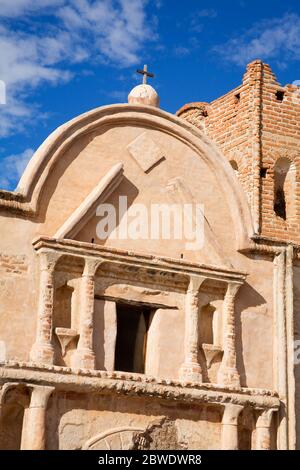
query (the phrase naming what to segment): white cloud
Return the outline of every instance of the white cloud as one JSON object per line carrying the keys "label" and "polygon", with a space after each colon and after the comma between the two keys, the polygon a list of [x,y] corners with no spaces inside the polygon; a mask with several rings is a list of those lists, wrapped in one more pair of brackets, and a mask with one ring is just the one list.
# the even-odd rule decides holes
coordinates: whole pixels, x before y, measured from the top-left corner
{"label": "white cloud", "polygon": [[[112,63],[120,67],[130,66],[138,62],[140,53],[146,41],[153,39],[154,35],[147,23],[145,7],[149,0],[0,0],[0,16],[5,17],[0,28],[0,79],[6,83],[7,95],[7,105],[0,107],[0,136],[9,135],[13,130],[17,132],[32,115],[37,113],[37,107],[31,99],[36,88],[45,83],[53,86],[72,79],[72,64],[88,61]],[[48,23],[31,22],[31,15],[47,13]],[[26,14],[26,29],[20,30],[16,21]]]}
{"label": "white cloud", "polygon": [[87,0],[77,0],[70,5],[66,5],[57,12],[65,26],[70,32],[78,34],[82,42],[84,42],[84,37],[92,39],[94,43],[95,53],[117,64],[127,66],[136,63],[138,59],[138,53],[145,41],[153,38],[153,33],[147,25],[145,10],[146,0],[119,0],[118,2],[104,1],[91,2]]}
{"label": "white cloud", "polygon": [[64,2],[64,0],[0,0],[0,16],[7,17],[14,17],[30,12],[34,12],[46,8],[51,8],[56,7]]}
{"label": "white cloud", "polygon": [[34,150],[30,148],[19,154],[12,155],[8,156],[1,160],[0,165],[0,189],[8,189],[10,190],[15,188],[16,184],[19,180],[25,169],[34,152]]}
{"label": "white cloud", "polygon": [[296,14],[287,14],[282,17],[269,20],[262,21],[255,25],[248,31],[238,37],[234,37],[224,44],[213,49],[226,60],[240,65],[244,65],[252,60],[257,58],[266,59],[279,59],[283,66],[288,60],[300,60],[300,16]]}

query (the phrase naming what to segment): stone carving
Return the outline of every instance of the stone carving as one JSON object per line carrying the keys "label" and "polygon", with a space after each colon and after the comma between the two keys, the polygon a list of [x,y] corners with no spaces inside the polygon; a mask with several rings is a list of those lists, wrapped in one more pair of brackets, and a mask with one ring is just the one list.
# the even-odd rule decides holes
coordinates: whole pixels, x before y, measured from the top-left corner
{"label": "stone carving", "polygon": [[121,428],[116,428],[100,434],[92,438],[85,443],[82,448],[84,450],[132,450],[139,442],[139,445],[143,445],[144,439],[142,438],[138,438],[137,436],[144,432],[144,429],[131,427],[125,427]]}
{"label": "stone carving", "polygon": [[157,164],[165,158],[164,154],[158,146],[147,134],[148,133],[144,133],[139,136],[132,142],[127,147],[128,151],[145,173],[149,171],[153,166]]}
{"label": "stone carving", "polygon": [[78,335],[77,331],[73,329],[68,328],[56,327],[55,329],[55,333],[58,338],[60,345],[61,345],[62,355],[64,357],[66,353],[66,350],[69,345]]}

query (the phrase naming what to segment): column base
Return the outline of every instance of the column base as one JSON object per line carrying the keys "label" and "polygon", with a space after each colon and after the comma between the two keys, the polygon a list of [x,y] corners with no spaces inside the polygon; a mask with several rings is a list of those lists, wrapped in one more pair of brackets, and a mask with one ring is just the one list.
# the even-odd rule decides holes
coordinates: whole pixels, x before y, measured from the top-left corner
{"label": "column base", "polygon": [[44,364],[53,365],[54,361],[54,349],[52,345],[51,344],[47,344],[35,343],[32,348],[30,354],[30,360],[33,362]]}
{"label": "column base", "polygon": [[179,374],[180,380],[195,382],[202,383],[202,370],[199,364],[195,363],[189,363],[187,364],[183,364],[181,368],[180,369]]}
{"label": "column base", "polygon": [[77,350],[73,356],[72,361],[72,367],[77,368],[95,370],[95,354],[90,350]]}
{"label": "column base", "polygon": [[217,378],[218,380],[218,385],[229,386],[237,387],[239,388],[241,387],[239,374],[238,373],[236,369],[228,368],[222,368],[222,365],[219,370]]}

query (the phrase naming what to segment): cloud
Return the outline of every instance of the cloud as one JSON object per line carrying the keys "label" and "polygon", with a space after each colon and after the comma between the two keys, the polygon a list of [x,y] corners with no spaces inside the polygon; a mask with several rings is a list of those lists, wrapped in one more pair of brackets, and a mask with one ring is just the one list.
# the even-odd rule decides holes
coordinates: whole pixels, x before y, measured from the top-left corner
{"label": "cloud", "polygon": [[147,2],[144,0],[120,0],[117,2],[102,1],[92,2],[85,0],[77,0],[74,4],[65,6],[58,11],[58,15],[63,22],[68,31],[72,34],[76,33],[84,45],[86,39],[86,48],[88,48],[88,39],[91,38],[94,45],[94,51],[96,55],[101,56],[118,65],[123,66],[128,66],[138,62],[138,54],[144,42],[153,38],[153,33],[147,23],[146,18],[145,7]]}
{"label": "cloud", "polygon": [[204,27],[203,22],[204,18],[212,19],[217,17],[217,11],[213,9],[204,9],[194,12],[190,17],[190,30],[197,33],[203,32],[202,31]]}
{"label": "cloud", "polygon": [[[37,117],[38,107],[32,99],[35,90],[45,83],[54,86],[72,79],[74,73],[73,65],[88,62],[112,64],[121,68],[130,66],[138,62],[140,53],[146,42],[152,39],[156,36],[147,22],[146,11],[147,0],[9,0],[0,0],[0,15],[3,19],[0,29],[0,80],[5,81],[7,93],[7,105],[1,105],[0,136],[7,136],[13,131],[18,133],[33,115]],[[31,15],[47,14],[42,22],[37,22],[35,16],[33,23]],[[26,24],[18,19],[22,20],[26,14]]]}
{"label": "cloud", "polygon": [[25,14],[29,12],[34,12],[43,9],[48,8],[52,8],[56,7],[64,2],[64,0],[0,0],[0,16],[5,17],[16,17]]}
{"label": "cloud", "polygon": [[240,65],[244,65],[254,59],[260,58],[264,60],[267,59],[279,59],[282,65],[284,65],[291,60],[295,61],[300,60],[300,16],[296,14],[287,14],[282,17],[262,21],[256,24],[249,30],[238,37],[234,37],[224,44],[216,46],[214,49],[224,60]]}
{"label": "cloud", "polygon": [[179,47],[175,47],[174,52],[176,56],[180,57],[184,57],[190,54],[191,52],[192,51],[188,48],[183,46],[177,46]]}
{"label": "cloud", "polygon": [[0,165],[0,189],[12,190],[15,188],[18,182],[34,152],[34,150],[30,148],[21,153],[8,156],[1,160]]}
{"label": "cloud", "polygon": [[205,17],[209,18],[213,18],[217,17],[217,11],[213,9],[202,9],[196,13],[196,16],[204,18]]}
{"label": "cloud", "polygon": [[67,47],[68,40],[62,32],[55,37],[45,37],[35,36],[21,32],[14,33],[7,28],[0,25],[0,49],[1,53],[0,62],[0,79],[6,84],[6,104],[1,106],[0,110],[1,114],[0,125],[0,138],[9,135],[13,130],[17,132],[23,129],[22,124],[35,113],[37,112],[37,106],[32,102],[30,102],[31,92],[41,85],[44,82],[54,85],[68,80],[72,77],[70,72],[63,69],[57,65],[64,55]]}

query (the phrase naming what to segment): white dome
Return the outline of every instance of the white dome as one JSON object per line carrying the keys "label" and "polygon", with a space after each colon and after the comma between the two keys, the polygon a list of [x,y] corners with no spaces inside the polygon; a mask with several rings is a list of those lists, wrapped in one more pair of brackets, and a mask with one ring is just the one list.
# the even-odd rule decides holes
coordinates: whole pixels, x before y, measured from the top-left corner
{"label": "white dome", "polygon": [[128,103],[131,104],[136,104],[147,105],[157,107],[159,107],[159,97],[157,93],[153,87],[147,84],[142,84],[137,86],[132,89],[128,96]]}

